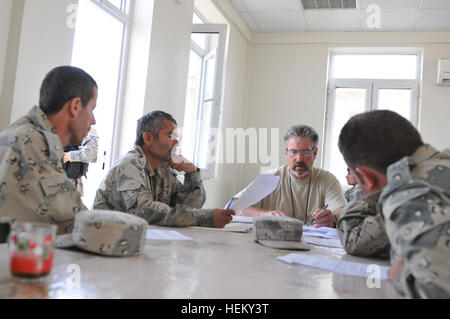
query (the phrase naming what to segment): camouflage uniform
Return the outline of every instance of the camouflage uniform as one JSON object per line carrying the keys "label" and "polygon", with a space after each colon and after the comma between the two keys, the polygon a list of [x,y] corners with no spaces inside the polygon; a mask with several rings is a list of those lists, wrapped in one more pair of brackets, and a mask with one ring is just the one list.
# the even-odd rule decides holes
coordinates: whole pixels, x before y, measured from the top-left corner
{"label": "camouflage uniform", "polygon": [[94,208],[120,211],[134,214],[144,219],[150,224],[165,226],[191,226],[195,225],[209,227],[213,227],[213,210],[200,210],[206,199],[205,191],[202,182],[200,172],[190,173],[185,174],[184,184],[178,181],[176,171],[169,168],[168,163],[161,163],[154,172],[146,158],[141,147],[137,146],[112,167],[98,189],[94,203]]}
{"label": "camouflage uniform", "polygon": [[39,107],[34,106],[27,115],[21,118],[0,133],[0,216],[4,217],[8,216],[13,218],[17,221],[39,222],[57,224],[59,233],[66,233],[72,231],[75,213],[86,209],[81,200],[80,195],[71,181],[67,178],[62,166],[63,150],[60,140],[48,118]]}
{"label": "camouflage uniform", "polygon": [[[97,163],[98,147],[98,137],[97,132],[93,126],[91,128],[86,136],[83,140],[81,145],[78,150],[74,151],[70,151],[69,154],[70,162]],[[82,196],[84,196],[82,179],[81,177],[77,179],[73,179],[78,190]]]}
{"label": "camouflage uniform", "polygon": [[352,187],[344,192],[344,196],[347,202],[348,202],[352,201],[355,189],[356,186],[352,186]]}
{"label": "camouflage uniform", "polygon": [[98,145],[98,137],[97,132],[93,126],[83,140],[81,145],[78,151],[69,151],[70,157],[70,161],[72,162],[97,163]]}
{"label": "camouflage uniform", "polygon": [[433,298],[450,298],[450,149],[440,152],[428,145],[423,145],[410,157],[406,157],[390,166],[387,172],[388,185],[382,191],[379,202],[382,210],[387,234],[394,248],[405,261],[405,266],[397,277],[394,286],[408,297]]}
{"label": "camouflage uniform", "polygon": [[364,196],[360,187],[358,186],[360,185],[354,185],[353,187],[345,191],[344,196],[347,202],[359,200]]}
{"label": "camouflage uniform", "polygon": [[377,212],[376,207],[381,190],[367,196],[360,200],[349,202],[341,212],[336,226],[337,232],[344,247],[348,254],[359,256],[370,257],[389,258],[390,246],[389,240],[386,233],[381,215]]}

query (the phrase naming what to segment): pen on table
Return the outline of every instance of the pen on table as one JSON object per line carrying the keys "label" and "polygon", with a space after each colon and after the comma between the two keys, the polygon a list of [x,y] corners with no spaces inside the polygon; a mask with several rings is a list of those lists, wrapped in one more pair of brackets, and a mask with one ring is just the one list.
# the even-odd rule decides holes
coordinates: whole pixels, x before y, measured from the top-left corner
{"label": "pen on table", "polygon": [[[306,225],[308,226],[312,225],[315,221],[315,220],[314,216],[309,223]],[[328,206],[328,204],[324,206],[321,210],[325,210]]]}
{"label": "pen on table", "polygon": [[228,205],[226,209],[228,209],[226,210],[230,209],[230,207],[235,199],[234,196]]}

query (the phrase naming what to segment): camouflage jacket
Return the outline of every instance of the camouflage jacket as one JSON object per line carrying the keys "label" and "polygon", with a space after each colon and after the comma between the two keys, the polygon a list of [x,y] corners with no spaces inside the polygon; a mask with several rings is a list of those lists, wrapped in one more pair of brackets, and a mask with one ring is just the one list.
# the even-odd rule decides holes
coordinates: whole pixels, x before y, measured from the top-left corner
{"label": "camouflage jacket", "polygon": [[0,133],[0,216],[4,217],[8,216],[13,218],[17,221],[39,222],[57,224],[59,234],[72,232],[75,213],[87,209],[81,201],[80,194],[72,183],[66,176],[62,163],[63,149],[59,138],[47,117],[39,107],[34,106],[27,115],[21,118]]}
{"label": "camouflage jacket", "polygon": [[356,185],[355,187],[355,185],[353,186],[349,189],[348,189],[344,192],[344,196],[347,202],[349,202],[353,200],[353,197]]}
{"label": "camouflage jacket", "polygon": [[379,201],[383,214],[387,234],[394,248],[405,261],[405,266],[397,277],[394,286],[408,297],[417,298],[450,298],[450,149],[440,152],[427,144],[417,149],[411,157],[406,157],[390,166],[387,171],[388,184],[383,190]]}
{"label": "camouflage jacket", "polygon": [[154,172],[149,164],[140,146],[136,146],[133,150],[129,151],[127,155],[116,163],[110,170],[98,189],[94,203],[94,208],[113,210],[131,213],[143,218],[150,224],[165,226],[198,226],[213,227],[213,217],[212,210],[200,210],[206,200],[205,192],[201,178],[200,172],[185,175],[184,185],[178,180],[176,171],[169,168],[168,163],[161,163]]}
{"label": "camouflage jacket", "polygon": [[354,185],[354,186],[344,192],[344,196],[347,202],[358,200],[359,200],[364,196],[360,187],[358,186],[360,185]]}
{"label": "camouflage jacket", "polygon": [[336,227],[338,235],[344,247],[348,254],[359,256],[370,257],[389,258],[390,246],[389,240],[385,231],[382,216],[378,213],[376,207],[381,190],[365,197],[360,200],[352,201],[347,204],[341,212]]}
{"label": "camouflage jacket", "polygon": [[77,151],[70,151],[69,154],[70,158],[70,162],[97,163],[98,145],[98,136],[96,131],[94,127],[91,128],[86,136],[83,140],[81,145]]}

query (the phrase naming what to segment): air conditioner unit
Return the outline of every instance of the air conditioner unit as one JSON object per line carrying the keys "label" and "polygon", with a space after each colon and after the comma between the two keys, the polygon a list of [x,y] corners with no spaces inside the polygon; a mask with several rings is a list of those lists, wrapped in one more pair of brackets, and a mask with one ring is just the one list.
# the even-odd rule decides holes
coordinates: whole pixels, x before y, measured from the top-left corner
{"label": "air conditioner unit", "polygon": [[439,59],[438,62],[438,75],[437,84],[440,85],[446,85],[450,86],[450,59]]}

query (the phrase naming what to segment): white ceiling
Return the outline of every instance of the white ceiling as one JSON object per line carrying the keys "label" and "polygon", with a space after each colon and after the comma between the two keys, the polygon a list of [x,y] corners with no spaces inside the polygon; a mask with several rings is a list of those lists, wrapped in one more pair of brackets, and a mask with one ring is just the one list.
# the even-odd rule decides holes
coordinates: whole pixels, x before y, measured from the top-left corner
{"label": "white ceiling", "polygon": [[[292,32],[315,31],[392,31],[423,30],[450,30],[450,0],[357,0],[359,9],[341,9],[303,10],[302,0],[230,0],[252,32]],[[373,4],[379,7],[380,28],[368,28],[368,21],[374,23],[374,11],[367,11],[368,7]]]}

